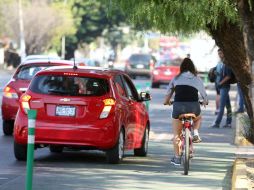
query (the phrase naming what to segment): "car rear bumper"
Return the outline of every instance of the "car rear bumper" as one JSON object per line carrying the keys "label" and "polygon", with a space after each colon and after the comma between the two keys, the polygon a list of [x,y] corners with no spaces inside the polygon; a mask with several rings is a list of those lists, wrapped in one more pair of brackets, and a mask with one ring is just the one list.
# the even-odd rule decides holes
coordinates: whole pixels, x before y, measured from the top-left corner
{"label": "car rear bumper", "polygon": [[[102,149],[100,150],[112,148],[116,143],[118,138],[119,132],[118,123],[114,122],[111,117],[111,119],[107,119],[99,120],[93,123],[87,124],[60,124],[60,121],[59,124],[36,121],[35,134],[35,144],[53,145],[74,146],[94,147],[96,149]],[[27,121],[26,117],[21,111],[17,116],[14,126],[15,126],[14,131],[14,137],[16,142],[22,144],[27,144]],[[22,120],[20,115],[23,115]]]}
{"label": "car rear bumper", "polygon": [[5,120],[15,120],[16,115],[19,107],[19,104],[18,99],[14,99],[3,97],[2,102],[2,107],[1,105],[2,113],[2,119]]}

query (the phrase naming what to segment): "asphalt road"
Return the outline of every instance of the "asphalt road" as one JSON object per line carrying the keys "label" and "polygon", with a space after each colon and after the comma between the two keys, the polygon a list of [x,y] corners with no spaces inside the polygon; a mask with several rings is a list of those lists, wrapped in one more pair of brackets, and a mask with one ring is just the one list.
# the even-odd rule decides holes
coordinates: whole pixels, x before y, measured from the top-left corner
{"label": "asphalt road", "polygon": [[[66,190],[88,190],[96,189],[103,190],[124,189],[128,190],[141,189],[157,190],[168,189],[200,190],[221,189],[225,190],[230,189],[232,166],[235,155],[236,148],[233,144],[233,136],[234,129],[213,129],[209,127],[215,119],[214,110],[214,104],[215,94],[213,90],[208,90],[210,101],[209,107],[203,108],[203,122],[200,132],[203,142],[195,145],[195,155],[191,162],[190,171],[188,176],[184,176],[182,167],[177,167],[170,164],[170,158],[173,154],[171,126],[170,121],[171,107],[162,105],[163,99],[165,92],[165,85],[158,89],[151,89],[152,100],[150,104],[150,109],[151,130],[149,148],[149,152],[147,157],[134,157],[131,151],[127,152],[122,164],[116,165],[107,164],[104,153],[99,151],[65,151],[61,154],[52,154],[47,148],[35,150],[33,190],[53,190],[57,189]],[[15,161],[13,150],[13,137],[7,137],[3,135],[2,130],[0,130],[0,190],[25,190],[26,166],[26,162]],[[0,78],[0,88],[9,79],[10,75],[5,73],[1,73]],[[146,79],[139,79],[134,82],[141,85],[148,82]],[[236,92],[231,92],[233,98]]]}

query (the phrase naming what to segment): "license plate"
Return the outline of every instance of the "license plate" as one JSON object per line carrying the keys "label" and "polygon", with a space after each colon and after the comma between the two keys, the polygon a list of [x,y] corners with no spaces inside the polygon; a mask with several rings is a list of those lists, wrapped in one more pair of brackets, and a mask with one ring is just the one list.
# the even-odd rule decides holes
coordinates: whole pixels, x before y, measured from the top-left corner
{"label": "license plate", "polygon": [[145,67],[143,66],[145,65],[139,64],[138,63],[137,68],[141,69]]}
{"label": "license plate", "polygon": [[56,115],[59,116],[75,116],[76,108],[72,106],[57,106],[56,109]]}

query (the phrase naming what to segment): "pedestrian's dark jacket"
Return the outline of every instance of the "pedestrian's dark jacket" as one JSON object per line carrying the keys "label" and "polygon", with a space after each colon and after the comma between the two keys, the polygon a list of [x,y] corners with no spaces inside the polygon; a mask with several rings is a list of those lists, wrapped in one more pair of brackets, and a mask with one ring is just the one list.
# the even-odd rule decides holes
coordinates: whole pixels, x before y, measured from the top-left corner
{"label": "pedestrian's dark jacket", "polygon": [[[221,74],[220,81],[221,81],[227,76],[231,77],[232,75],[232,69],[226,65],[224,64],[223,63]],[[225,83],[219,87],[223,88],[230,87],[230,83],[228,82]]]}

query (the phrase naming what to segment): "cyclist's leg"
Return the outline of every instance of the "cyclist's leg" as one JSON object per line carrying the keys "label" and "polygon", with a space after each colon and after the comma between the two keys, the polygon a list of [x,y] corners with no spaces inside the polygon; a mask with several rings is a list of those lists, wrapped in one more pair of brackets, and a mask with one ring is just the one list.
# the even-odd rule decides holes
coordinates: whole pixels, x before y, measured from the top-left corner
{"label": "cyclist's leg", "polygon": [[194,121],[194,122],[193,130],[194,128],[193,132],[194,130],[193,142],[197,143],[202,141],[199,135],[199,129],[201,125],[201,115],[199,115],[199,117],[198,115]]}
{"label": "cyclist's leg", "polygon": [[175,156],[180,156],[181,150],[180,151],[181,147],[181,141],[180,137],[182,130],[182,126],[181,121],[180,121],[177,119],[172,118],[172,124],[173,134],[173,138],[174,150]]}

